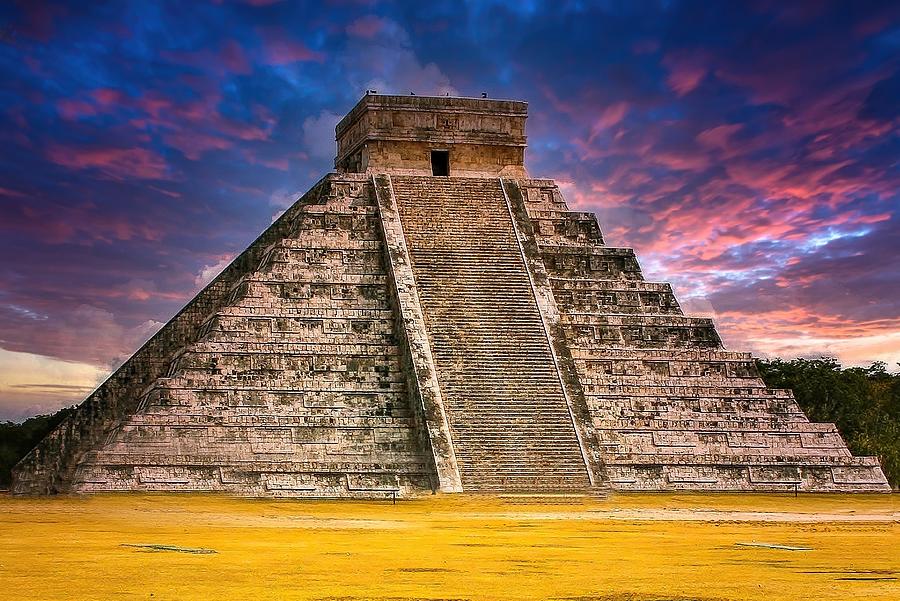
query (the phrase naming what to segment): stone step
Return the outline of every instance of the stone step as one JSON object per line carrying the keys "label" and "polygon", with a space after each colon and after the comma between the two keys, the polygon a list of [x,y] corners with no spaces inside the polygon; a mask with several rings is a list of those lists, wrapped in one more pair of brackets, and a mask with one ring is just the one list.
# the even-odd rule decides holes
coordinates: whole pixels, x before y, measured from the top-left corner
{"label": "stone step", "polygon": [[590,484],[547,336],[499,180],[393,176],[392,181],[430,339],[439,383],[446,407],[464,488],[489,490],[515,488],[539,489],[565,487],[584,489]]}

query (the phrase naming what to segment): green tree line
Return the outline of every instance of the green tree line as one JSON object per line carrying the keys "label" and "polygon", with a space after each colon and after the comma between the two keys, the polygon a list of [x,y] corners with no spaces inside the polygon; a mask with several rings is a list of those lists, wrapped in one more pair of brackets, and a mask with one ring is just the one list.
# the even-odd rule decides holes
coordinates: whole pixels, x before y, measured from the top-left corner
{"label": "green tree line", "polygon": [[[878,456],[893,488],[900,488],[900,373],[891,374],[884,363],[875,363],[869,367],[843,368],[836,359],[822,358],[814,360],[800,359],[789,360],[756,360],[763,381],[770,387],[792,389],[800,406],[813,422],[834,422],[853,454]],[[0,488],[9,486],[12,467],[49,432],[72,412],[74,408],[65,408],[53,414],[33,417],[20,424],[10,422],[0,423]]]}
{"label": "green tree line", "polygon": [[834,422],[853,455],[878,456],[886,476],[894,489],[900,488],[900,373],[889,373],[885,363],[877,362],[868,367],[843,368],[836,359],[825,357],[816,360],[798,359],[787,361],[781,359],[757,360],[757,366],[768,387],[792,389],[799,405],[813,422]]}

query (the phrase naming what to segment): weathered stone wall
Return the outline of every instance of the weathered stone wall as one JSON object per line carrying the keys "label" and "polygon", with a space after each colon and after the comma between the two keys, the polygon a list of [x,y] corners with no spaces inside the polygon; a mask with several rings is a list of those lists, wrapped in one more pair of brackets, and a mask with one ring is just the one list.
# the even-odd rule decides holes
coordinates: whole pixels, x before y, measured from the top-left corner
{"label": "weathered stone wall", "polygon": [[810,424],[789,391],[766,389],[749,354],[725,351],[711,320],[684,316],[669,284],[646,282],[632,250],[606,247],[594,216],[569,210],[553,180],[524,180],[519,182],[561,315],[561,322],[590,411],[610,486],[624,490],[740,490],[889,491],[876,458],[852,457],[833,424]]}
{"label": "weathered stone wall", "polygon": [[377,95],[371,94],[365,96],[336,127],[338,149],[335,165],[340,172],[390,173],[414,175],[431,175],[430,150],[449,150],[451,175],[524,177],[525,122],[528,104],[522,102],[463,98]]}
{"label": "weathered stone wall", "polygon": [[[237,280],[257,265],[266,247],[286,235],[287,227],[300,205],[294,205],[221,273],[85,400],[74,415],[68,418],[25,457],[14,469],[12,490],[19,493],[46,494],[71,491],[75,472],[85,453],[101,444],[115,427],[135,411],[144,389],[167,371],[172,354],[195,339],[202,320],[221,305]],[[321,181],[304,196],[303,202],[313,202],[322,191]]]}
{"label": "weathered stone wall", "polygon": [[[431,175],[431,150],[449,150],[450,176],[481,177],[498,177],[521,178],[525,176],[523,164],[524,158],[524,148],[519,147],[466,144],[447,144],[409,141],[391,142],[377,140],[368,143],[362,151],[364,168],[359,170],[371,173],[387,172],[396,175]],[[392,165],[389,170],[377,166]]]}
{"label": "weathered stone wall", "polygon": [[[230,267],[213,285],[227,290],[216,305],[194,301],[185,311],[183,320],[193,319],[191,338],[157,350],[159,369],[154,373],[133,373],[135,359],[124,367],[143,390],[128,390],[123,398],[110,388],[103,429],[75,458],[67,448],[49,449],[72,460],[71,479],[59,489],[86,492],[121,490],[209,490],[259,496],[366,496],[431,490],[432,471],[417,433],[423,429],[413,408],[398,348],[380,228],[371,184],[363,177],[331,177],[327,178],[293,208],[249,250],[253,256],[237,274]],[[19,466],[16,491],[40,492],[28,463]],[[80,418],[96,404],[89,400],[74,416]],[[109,410],[114,407],[129,407],[124,415]]]}

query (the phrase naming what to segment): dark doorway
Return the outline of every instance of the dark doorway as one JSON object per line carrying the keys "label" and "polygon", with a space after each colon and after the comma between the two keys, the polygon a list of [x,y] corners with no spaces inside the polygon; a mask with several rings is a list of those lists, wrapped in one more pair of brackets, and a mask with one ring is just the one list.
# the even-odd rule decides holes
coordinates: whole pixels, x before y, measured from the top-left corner
{"label": "dark doorway", "polygon": [[432,174],[435,176],[449,176],[449,151],[431,151],[431,158]]}

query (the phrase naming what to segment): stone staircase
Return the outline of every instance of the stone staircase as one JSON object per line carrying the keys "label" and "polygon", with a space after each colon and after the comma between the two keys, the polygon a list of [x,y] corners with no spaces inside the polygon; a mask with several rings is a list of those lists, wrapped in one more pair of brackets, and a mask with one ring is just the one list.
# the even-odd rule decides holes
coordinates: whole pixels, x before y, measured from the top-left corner
{"label": "stone staircase", "polygon": [[489,179],[394,176],[392,182],[426,322],[440,386],[448,416],[464,490],[562,490],[587,489],[590,484],[579,442],[548,339],[499,180]]}

